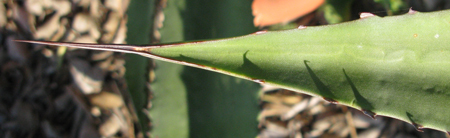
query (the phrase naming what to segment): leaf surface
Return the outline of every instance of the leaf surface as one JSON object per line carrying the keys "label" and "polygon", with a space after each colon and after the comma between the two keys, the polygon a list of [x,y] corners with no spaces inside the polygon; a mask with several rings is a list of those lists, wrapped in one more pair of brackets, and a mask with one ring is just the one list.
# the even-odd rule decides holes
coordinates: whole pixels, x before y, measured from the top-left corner
{"label": "leaf surface", "polygon": [[[255,81],[282,87],[291,90],[321,97],[325,99],[356,108],[373,117],[375,114],[393,117],[414,124],[419,130],[425,127],[445,131],[450,130],[450,111],[447,107],[450,103],[450,75],[450,28],[450,11],[441,11],[439,12],[427,13],[411,12],[402,16],[382,17],[373,16],[350,22],[325,26],[275,32],[261,32],[250,35],[220,40],[142,47],[125,46],[111,48],[110,50],[134,53],[149,57],[201,68]],[[84,48],[104,50],[105,47],[97,48],[81,44]],[[62,43],[51,43],[58,45]],[[63,44],[69,46],[72,44]]]}

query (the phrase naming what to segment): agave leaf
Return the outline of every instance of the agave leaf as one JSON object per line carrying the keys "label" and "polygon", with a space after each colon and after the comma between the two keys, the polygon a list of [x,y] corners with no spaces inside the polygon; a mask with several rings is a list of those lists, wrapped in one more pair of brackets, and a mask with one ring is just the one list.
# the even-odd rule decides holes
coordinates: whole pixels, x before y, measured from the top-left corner
{"label": "agave leaf", "polygon": [[[186,88],[189,107],[189,115],[190,137],[209,137],[216,138],[255,137],[258,133],[256,117],[257,117],[259,110],[257,99],[257,93],[260,88],[259,84],[218,73],[190,67],[185,67],[182,74],[182,78]],[[200,0],[186,0],[186,6],[184,10],[180,10],[183,16],[184,36],[186,40],[194,40],[229,37],[242,35],[254,32],[257,30],[252,23],[251,1],[243,0],[210,1]],[[164,38],[164,33],[161,37]]]}
{"label": "agave leaf", "polygon": [[391,15],[399,13],[402,9],[407,8],[407,2],[406,2],[402,0],[373,0],[378,3],[383,4],[383,5],[387,11],[388,15]]}
{"label": "agave leaf", "polygon": [[331,24],[339,23],[350,20],[351,16],[351,6],[354,0],[327,0],[325,4],[323,5],[322,5],[321,9],[324,13],[324,16],[328,23]]}
{"label": "agave leaf", "polygon": [[153,58],[205,69],[255,81],[282,87],[291,90],[322,97],[327,100],[359,109],[370,116],[381,115],[396,118],[413,124],[417,129],[430,128],[443,131],[450,131],[450,111],[447,107],[450,103],[450,69],[450,46],[449,42],[450,30],[445,28],[450,27],[450,10],[428,13],[422,13],[411,11],[403,16],[381,17],[365,15],[363,19],[340,24],[275,32],[261,32],[246,36],[219,40],[144,47],[126,46],[113,46],[48,42],[25,41],[42,44],[72,46],[90,49],[108,50],[133,53]]}
{"label": "agave leaf", "polygon": [[[257,101],[255,93],[259,90],[259,85],[252,82],[214,72],[210,72],[196,68],[187,67],[177,64],[169,63],[162,61],[156,61],[155,82],[151,84],[155,97],[152,101],[153,105],[152,109],[150,113],[153,119],[153,136],[158,137],[214,137],[218,138],[223,137],[254,137],[257,133],[257,123],[256,118],[258,111]],[[257,29],[251,25],[251,12],[249,8],[251,1],[234,0],[222,1],[179,0],[177,1],[167,1],[167,6],[164,10],[165,21],[163,26],[160,30],[161,34],[161,41],[164,43],[170,42],[192,40],[217,37],[225,37],[236,36],[253,32]],[[199,20],[197,19],[200,17],[206,17]],[[241,26],[236,26],[232,24],[238,24]]]}
{"label": "agave leaf", "polygon": [[[181,65],[160,61],[155,61],[156,66],[155,71],[155,81],[151,85],[152,90],[154,97],[152,100],[152,106],[150,113],[152,120],[152,137],[169,138],[185,138],[189,137],[189,130],[190,132],[189,122],[187,90],[182,80],[181,75],[185,67]],[[167,6],[164,10],[164,21],[163,28],[160,29],[162,42],[173,42],[185,40],[183,36],[183,20],[180,12],[185,6],[184,1],[180,0],[175,1],[171,0],[166,2]]]}
{"label": "agave leaf", "polygon": [[[143,108],[147,107],[148,97],[146,93],[145,88],[146,78],[145,80],[148,59],[132,54],[127,54],[126,62],[125,66],[127,70],[125,75],[132,100],[140,122],[140,127],[144,133],[144,137],[149,137],[146,132],[150,129],[148,125],[149,120],[148,116],[144,113]],[[152,1],[144,0],[132,0],[129,6],[128,15],[129,21],[127,25],[128,30],[127,35],[127,42],[131,44],[144,44],[149,42],[148,35],[151,21],[144,19],[149,19],[152,13],[153,5]],[[144,7],[146,8],[139,8]]]}
{"label": "agave leaf", "polygon": [[189,137],[189,121],[188,110],[187,93],[186,89],[183,85],[182,79],[180,76],[183,71],[184,67],[182,66],[165,62],[156,62],[158,68],[155,71],[156,77],[155,81],[151,85],[154,92],[155,98],[152,99],[152,107],[150,111],[150,114],[152,118],[152,125],[154,126],[152,129],[152,137],[175,137],[184,138]]}

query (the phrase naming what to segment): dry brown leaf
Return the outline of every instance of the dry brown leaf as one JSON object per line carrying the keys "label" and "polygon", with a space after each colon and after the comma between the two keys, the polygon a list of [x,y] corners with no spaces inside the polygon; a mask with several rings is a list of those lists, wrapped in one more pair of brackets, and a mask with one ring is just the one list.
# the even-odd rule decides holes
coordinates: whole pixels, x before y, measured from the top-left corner
{"label": "dry brown leaf", "polygon": [[[122,56],[108,52],[103,53],[99,51],[94,52],[76,49],[68,49],[63,56],[57,57],[57,48],[40,45],[31,46],[13,42],[14,39],[42,39],[48,41],[66,41],[84,43],[108,43],[113,42],[124,43],[126,31],[126,16],[117,20],[118,26],[109,39],[98,40],[104,35],[104,24],[108,18],[105,13],[120,11],[123,16],[126,10],[129,0],[117,0],[121,9],[113,9],[107,7],[99,0],[25,0],[21,1],[9,0],[0,1],[0,22],[2,41],[0,51],[0,127],[0,137],[106,137],[99,134],[99,126],[105,122],[111,115],[118,116],[121,120],[120,129],[106,134],[112,137],[120,136],[133,138],[141,132],[133,127],[137,124],[136,115],[127,106],[131,107],[127,96],[121,94],[127,94],[124,82],[124,60]],[[113,95],[92,98],[96,101],[92,103],[84,93],[99,92],[102,88]],[[74,17],[80,14],[84,15],[84,21]],[[123,98],[128,99],[125,105]],[[102,100],[115,102],[109,103]]]}
{"label": "dry brown leaf", "polygon": [[52,36],[56,34],[56,33],[60,27],[60,16],[58,14],[54,14],[50,17],[49,21],[46,22],[41,26],[37,28],[35,33],[34,36],[37,39],[44,39],[49,40]]}
{"label": "dry brown leaf", "polygon": [[119,95],[104,91],[101,92],[90,96],[90,100],[91,104],[92,104],[101,108],[106,109],[118,108],[124,105],[124,103],[122,99]]}
{"label": "dry brown leaf", "polygon": [[72,9],[70,1],[64,0],[66,1],[62,0],[57,0],[59,1],[54,1],[50,3],[52,8],[56,10],[58,15],[63,16],[64,16],[70,13]]}
{"label": "dry brown leaf", "polygon": [[100,125],[99,130],[99,131],[102,136],[109,137],[113,135],[119,131],[122,124],[121,119],[117,116],[114,115],[110,117],[104,123]]}
{"label": "dry brown leaf", "polygon": [[78,13],[80,14],[76,14],[76,16],[74,18],[72,25],[73,29],[77,31],[79,33],[83,33],[88,32],[91,28],[95,27],[95,23],[94,23],[92,18],[87,14],[83,13]]}
{"label": "dry brown leaf", "polygon": [[95,67],[91,67],[87,61],[82,60],[74,58],[70,60],[70,72],[74,81],[76,82],[75,84],[77,85],[84,94],[90,94],[99,93],[102,88],[103,81],[105,73],[99,68]]}

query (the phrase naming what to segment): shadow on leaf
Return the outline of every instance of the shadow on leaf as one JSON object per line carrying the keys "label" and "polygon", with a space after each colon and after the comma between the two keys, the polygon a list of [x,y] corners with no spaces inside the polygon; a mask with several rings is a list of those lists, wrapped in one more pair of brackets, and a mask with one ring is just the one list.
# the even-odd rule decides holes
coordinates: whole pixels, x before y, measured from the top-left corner
{"label": "shadow on leaf", "polygon": [[307,63],[308,62],[310,61],[304,60],[304,63],[306,67],[308,72],[317,88],[318,88],[319,92],[324,96],[324,99],[335,99],[335,96],[331,91],[318,77],[312,70]]}

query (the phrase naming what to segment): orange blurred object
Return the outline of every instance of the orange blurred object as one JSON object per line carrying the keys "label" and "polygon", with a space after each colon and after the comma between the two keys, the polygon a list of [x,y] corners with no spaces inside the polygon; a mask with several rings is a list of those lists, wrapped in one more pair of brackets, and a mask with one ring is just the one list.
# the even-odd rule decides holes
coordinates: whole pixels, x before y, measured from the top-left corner
{"label": "orange blurred object", "polygon": [[262,27],[279,23],[287,22],[295,19],[307,14],[313,11],[319,7],[324,3],[324,0],[254,0],[252,4],[252,8],[254,17],[254,25]]}

